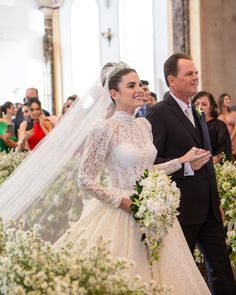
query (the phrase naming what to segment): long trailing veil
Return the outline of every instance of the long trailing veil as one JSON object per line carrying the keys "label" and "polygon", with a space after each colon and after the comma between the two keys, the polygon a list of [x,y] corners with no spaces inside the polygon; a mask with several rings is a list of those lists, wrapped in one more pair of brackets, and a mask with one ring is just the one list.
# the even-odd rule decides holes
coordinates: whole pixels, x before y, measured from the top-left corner
{"label": "long trailing veil", "polygon": [[111,102],[109,95],[108,86],[109,77],[120,69],[128,66],[121,62],[119,63],[110,63],[111,66],[105,69],[101,74],[103,85],[97,84],[90,88],[87,94],[82,99],[77,99],[55,127],[39,144],[27,157],[8,179],[0,187],[0,215],[3,219],[5,223],[11,219],[16,220],[20,218],[24,218],[27,225],[31,226],[35,223],[39,223],[42,225],[44,238],[53,242],[59,238],[72,223],[77,220],[81,212],[82,206],[82,199],[90,196],[83,196],[83,192],[77,187],[77,175],[79,164],[85,141],[90,125],[97,119],[105,117],[107,109]]}

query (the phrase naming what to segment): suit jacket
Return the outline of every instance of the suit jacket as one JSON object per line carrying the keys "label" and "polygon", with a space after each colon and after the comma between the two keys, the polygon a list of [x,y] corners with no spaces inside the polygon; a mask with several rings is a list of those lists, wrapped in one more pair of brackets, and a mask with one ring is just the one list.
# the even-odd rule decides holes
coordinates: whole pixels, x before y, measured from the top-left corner
{"label": "suit jacket", "polygon": [[[169,95],[166,100],[157,104],[149,110],[146,116],[152,126],[153,140],[158,152],[156,163],[162,163],[172,159],[180,157],[193,147],[202,148],[207,150],[211,149],[208,131],[204,116],[199,114],[193,107],[193,114],[195,122],[195,128],[174,99]],[[194,172],[194,176],[184,176],[184,166],[178,171],[172,174],[172,178],[177,184],[181,191],[181,195],[179,211],[179,220],[181,224],[200,224],[206,219],[209,213],[209,206],[211,206],[214,217],[220,220],[221,218],[219,208],[219,199],[212,159],[200,169]]]}
{"label": "suit jacket", "polygon": [[[148,111],[151,107],[147,105],[145,105],[145,112],[144,117]],[[135,118],[139,118],[140,116],[139,112],[138,110],[135,116]]]}

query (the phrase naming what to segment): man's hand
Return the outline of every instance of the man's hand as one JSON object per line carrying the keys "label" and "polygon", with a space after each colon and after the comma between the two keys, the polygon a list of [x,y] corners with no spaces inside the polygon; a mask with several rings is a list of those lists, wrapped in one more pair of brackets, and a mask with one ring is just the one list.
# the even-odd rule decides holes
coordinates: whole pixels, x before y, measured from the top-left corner
{"label": "man's hand", "polygon": [[190,163],[192,170],[198,170],[203,166],[210,160],[211,154],[209,153],[205,154],[202,154],[204,155],[200,158],[196,160],[192,161],[190,161]]}
{"label": "man's hand", "polygon": [[210,152],[203,149],[195,148],[197,147],[192,147],[188,152],[178,159],[179,160],[181,164],[189,162],[190,164],[195,161],[200,160],[204,158],[206,158],[210,159],[211,155]]}

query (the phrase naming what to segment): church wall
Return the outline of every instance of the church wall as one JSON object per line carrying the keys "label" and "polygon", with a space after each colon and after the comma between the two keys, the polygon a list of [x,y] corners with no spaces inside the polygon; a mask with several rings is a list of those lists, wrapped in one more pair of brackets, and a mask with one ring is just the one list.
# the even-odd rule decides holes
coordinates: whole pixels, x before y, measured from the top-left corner
{"label": "church wall", "polygon": [[200,0],[201,37],[201,48],[202,56],[201,54],[202,68],[202,89],[212,92],[217,100],[219,95],[224,92],[228,92],[231,96],[233,102],[236,103],[236,56],[235,52],[236,44],[236,0],[226,0],[228,1],[220,0]]}

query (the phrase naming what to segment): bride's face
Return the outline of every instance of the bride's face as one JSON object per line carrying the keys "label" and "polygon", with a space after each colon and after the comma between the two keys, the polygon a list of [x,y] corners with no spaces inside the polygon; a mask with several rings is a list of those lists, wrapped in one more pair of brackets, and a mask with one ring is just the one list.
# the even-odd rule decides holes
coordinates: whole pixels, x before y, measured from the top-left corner
{"label": "bride's face", "polygon": [[113,89],[111,91],[111,95],[114,99],[116,101],[117,109],[118,110],[122,111],[126,111],[132,113],[134,112],[136,108],[141,106],[144,104],[143,99],[143,91],[141,87],[141,85],[142,85],[138,76],[136,72],[132,72],[123,76],[119,85],[118,91],[117,91]]}

